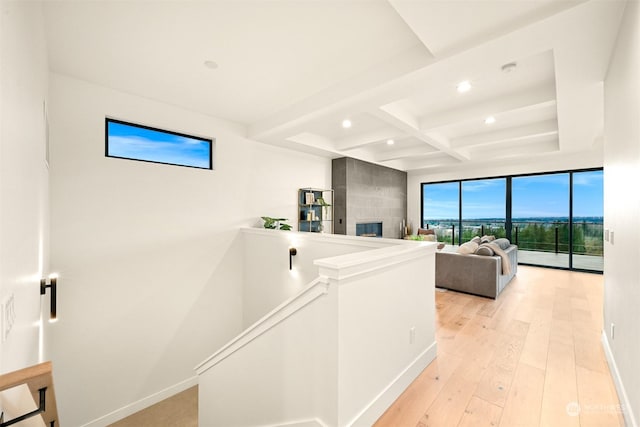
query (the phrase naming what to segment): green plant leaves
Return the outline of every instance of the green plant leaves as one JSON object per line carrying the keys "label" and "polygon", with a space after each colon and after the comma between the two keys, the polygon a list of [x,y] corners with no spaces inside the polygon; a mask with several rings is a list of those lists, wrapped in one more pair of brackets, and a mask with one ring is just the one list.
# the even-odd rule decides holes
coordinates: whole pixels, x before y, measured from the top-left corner
{"label": "green plant leaves", "polygon": [[289,224],[283,223],[289,219],[285,218],[275,218],[264,216],[260,217],[264,222],[264,228],[269,229],[277,229],[289,231],[293,229]]}

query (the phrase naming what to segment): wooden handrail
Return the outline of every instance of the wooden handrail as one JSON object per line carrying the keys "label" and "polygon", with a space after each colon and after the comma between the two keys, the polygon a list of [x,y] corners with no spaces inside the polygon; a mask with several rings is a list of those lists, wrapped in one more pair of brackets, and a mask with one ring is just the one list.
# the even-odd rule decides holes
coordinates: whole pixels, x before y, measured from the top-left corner
{"label": "wooden handrail", "polygon": [[31,394],[34,398],[34,402],[40,402],[40,390],[44,389],[44,396],[45,400],[44,411],[40,413],[45,423],[49,427],[60,427],[58,419],[57,409],[52,374],[52,365],[50,361],[15,371],[0,375],[0,391],[4,391],[23,384],[27,385]]}

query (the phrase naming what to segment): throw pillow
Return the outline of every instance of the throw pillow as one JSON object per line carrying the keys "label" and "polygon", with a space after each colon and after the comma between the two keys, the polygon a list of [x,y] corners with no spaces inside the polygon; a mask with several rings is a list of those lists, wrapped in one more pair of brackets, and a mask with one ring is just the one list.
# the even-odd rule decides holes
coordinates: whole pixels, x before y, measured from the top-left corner
{"label": "throw pillow", "polygon": [[470,241],[463,244],[458,247],[457,252],[461,254],[471,254],[475,253],[476,249],[478,248],[478,244],[474,242]]}
{"label": "throw pillow", "polygon": [[427,234],[429,235],[420,235],[423,237],[423,241],[435,242],[437,241],[436,236],[432,234]]}
{"label": "throw pillow", "polygon": [[480,245],[475,252],[476,255],[488,256],[492,256],[496,254],[495,253],[494,250],[490,247],[486,245]]}
{"label": "throw pillow", "polygon": [[505,238],[498,238],[500,239],[496,239],[493,243],[497,244],[500,248],[504,250],[508,248],[511,244],[509,240]]}
{"label": "throw pillow", "polygon": [[481,240],[479,236],[476,236],[472,238],[471,241],[476,243],[479,244],[481,243]]}
{"label": "throw pillow", "polygon": [[481,243],[486,243],[491,242],[495,240],[495,236],[491,235],[486,235],[481,237]]}

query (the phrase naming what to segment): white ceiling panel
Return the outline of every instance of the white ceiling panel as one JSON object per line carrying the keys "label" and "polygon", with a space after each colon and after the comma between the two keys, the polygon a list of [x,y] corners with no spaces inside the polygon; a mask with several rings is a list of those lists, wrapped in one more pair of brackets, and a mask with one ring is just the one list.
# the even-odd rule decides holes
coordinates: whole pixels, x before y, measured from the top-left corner
{"label": "white ceiling panel", "polygon": [[[385,0],[349,1],[326,0],[321,2],[288,0],[272,1],[251,0],[181,1],[56,1],[45,2],[51,70],[121,90],[164,101],[243,123],[250,123],[371,68],[421,43]],[[206,60],[214,61],[219,67],[211,70],[203,65]]]}
{"label": "white ceiling panel", "polygon": [[[43,2],[51,71],[246,125],[248,137],[266,143],[328,157],[349,156],[408,171],[457,170],[500,157],[518,162],[537,156],[591,154],[602,139],[603,80],[624,8],[624,1],[576,0],[459,0],[455,1],[375,0],[241,0],[164,1],[160,0],[98,1],[51,0]],[[471,91],[458,94],[456,86],[462,79],[471,82]],[[515,62],[515,69],[507,73],[501,67]],[[340,125],[345,118],[352,121],[349,130]],[[490,126],[483,121],[490,115],[496,119]]]}
{"label": "white ceiling panel", "polygon": [[439,1],[389,0],[393,6],[420,38],[434,56],[440,56],[474,46],[480,43],[505,34],[576,5],[584,1],[560,0],[523,0],[515,1],[493,0],[457,1]]}

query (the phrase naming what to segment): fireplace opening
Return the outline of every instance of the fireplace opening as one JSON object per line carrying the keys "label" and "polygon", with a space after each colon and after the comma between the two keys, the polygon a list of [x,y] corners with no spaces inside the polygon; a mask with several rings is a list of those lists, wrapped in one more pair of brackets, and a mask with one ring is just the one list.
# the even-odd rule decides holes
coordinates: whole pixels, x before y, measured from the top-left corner
{"label": "fireplace opening", "polygon": [[356,236],[369,237],[375,237],[382,238],[382,222],[371,222],[369,223],[356,223]]}

